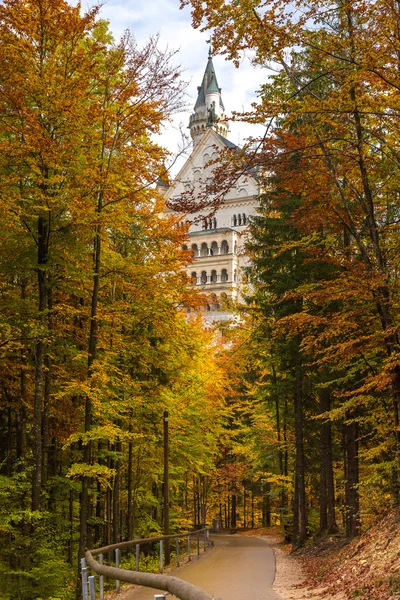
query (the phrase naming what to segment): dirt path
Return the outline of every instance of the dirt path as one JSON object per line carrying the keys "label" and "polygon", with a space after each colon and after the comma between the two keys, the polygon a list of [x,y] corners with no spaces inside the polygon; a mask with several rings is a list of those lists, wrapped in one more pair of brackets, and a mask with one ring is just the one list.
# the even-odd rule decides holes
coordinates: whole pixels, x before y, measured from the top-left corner
{"label": "dirt path", "polygon": [[269,536],[263,536],[268,542],[274,551],[276,562],[276,571],[273,589],[280,598],[280,600],[306,600],[310,599],[317,600],[346,600],[345,596],[341,595],[329,596],[324,594],[325,588],[309,588],[302,568],[301,561],[295,556],[291,555],[285,550],[281,539],[277,537],[268,535]]}

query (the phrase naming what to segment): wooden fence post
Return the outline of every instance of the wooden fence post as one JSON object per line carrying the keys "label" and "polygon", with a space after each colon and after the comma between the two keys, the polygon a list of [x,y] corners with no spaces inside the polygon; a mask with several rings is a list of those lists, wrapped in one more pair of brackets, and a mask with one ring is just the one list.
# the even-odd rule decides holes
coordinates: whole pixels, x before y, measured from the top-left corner
{"label": "wooden fence post", "polygon": [[179,545],[179,539],[177,536],[176,541],[176,549],[177,565],[178,567],[180,566],[180,562]]}
{"label": "wooden fence post", "polygon": [[188,537],[188,562],[190,562],[191,561],[191,557],[190,553],[191,549],[191,540],[190,535],[186,536]]}

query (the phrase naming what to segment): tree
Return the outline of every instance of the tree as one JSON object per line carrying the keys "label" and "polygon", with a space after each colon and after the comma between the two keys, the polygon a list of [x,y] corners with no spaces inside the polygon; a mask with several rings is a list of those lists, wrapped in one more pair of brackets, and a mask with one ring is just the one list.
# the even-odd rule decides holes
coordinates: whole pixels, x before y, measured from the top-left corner
{"label": "tree", "polygon": [[[274,5],[258,2],[223,5],[213,1],[201,3],[195,0],[185,3],[193,6],[193,25],[214,28],[214,48],[237,62],[242,52],[251,49],[256,64],[267,65],[270,61],[281,70],[261,90],[253,113],[242,117],[268,124],[264,138],[259,141],[259,152],[247,152],[247,164],[257,164],[276,178],[270,185],[278,180],[281,193],[299,197],[301,202],[292,218],[292,224],[302,237],[301,247],[310,261],[330,264],[334,274],[298,285],[290,294],[291,300],[303,298],[303,307],[282,318],[279,327],[287,331],[300,331],[301,354],[313,357],[313,364],[325,374],[317,386],[333,393],[338,406],[331,406],[328,418],[344,422],[347,492],[350,520],[347,524],[349,535],[358,532],[358,494],[374,475],[385,471],[384,488],[395,503],[399,500],[398,355],[398,266],[394,251],[397,246],[398,200],[396,189],[398,177],[397,145],[393,140],[398,136],[397,99],[398,17],[397,7],[379,1],[366,5],[336,3],[328,9],[320,0],[294,8],[284,1]],[[359,480],[360,456],[370,474]],[[383,427],[374,437],[372,423],[378,423]],[[369,504],[371,496],[363,495],[362,502]],[[289,245],[294,251],[298,246],[293,238]],[[375,484],[376,494],[383,500],[382,493]],[[388,401],[392,408],[389,421]]]}
{"label": "tree", "polygon": [[[2,487],[5,498],[4,531],[15,543],[2,548],[2,561],[11,592],[18,585],[24,593],[48,598],[67,586],[72,595],[70,567],[88,544],[133,533],[135,505],[140,518],[134,528],[144,531],[147,518],[154,506],[149,491],[160,475],[156,470],[145,480],[145,461],[156,465],[154,451],[146,458],[137,443],[147,436],[158,440],[157,414],[181,397],[181,415],[202,413],[206,404],[215,411],[211,420],[204,419],[196,440],[187,451],[179,469],[201,475],[211,473],[216,449],[210,432],[221,430],[221,410],[216,392],[222,390],[221,373],[206,360],[213,386],[200,383],[210,342],[176,310],[193,297],[181,269],[188,257],[182,246],[185,235],[171,218],[159,218],[164,206],[152,186],[162,169],[166,152],[152,141],[152,135],[181,103],[182,84],[167,55],[158,50],[155,39],[139,50],[129,34],[114,45],[105,24],[98,20],[98,7],[81,17],[80,8],[61,2],[33,1],[28,4],[10,0],[0,7],[2,73],[0,77],[3,92],[0,113],[0,215],[5,242],[0,251],[3,280],[2,309],[2,357],[5,366],[2,377],[1,414],[2,444],[8,456],[2,472]],[[38,574],[54,551],[65,558],[56,583],[42,586]],[[184,399],[187,381],[198,380],[200,389],[193,400]],[[80,549],[76,549],[76,517],[80,514]]]}

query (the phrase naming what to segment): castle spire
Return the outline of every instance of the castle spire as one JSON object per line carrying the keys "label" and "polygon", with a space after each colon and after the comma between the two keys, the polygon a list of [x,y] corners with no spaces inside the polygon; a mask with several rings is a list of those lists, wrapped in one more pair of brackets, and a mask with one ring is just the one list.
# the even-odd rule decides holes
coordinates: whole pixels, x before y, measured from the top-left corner
{"label": "castle spire", "polygon": [[193,113],[190,118],[189,127],[193,141],[195,147],[209,126],[225,138],[228,131],[228,127],[225,118],[225,110],[221,94],[221,89],[218,84],[212,59],[211,39],[206,41],[209,45],[208,59],[201,86],[198,87],[198,94]]}

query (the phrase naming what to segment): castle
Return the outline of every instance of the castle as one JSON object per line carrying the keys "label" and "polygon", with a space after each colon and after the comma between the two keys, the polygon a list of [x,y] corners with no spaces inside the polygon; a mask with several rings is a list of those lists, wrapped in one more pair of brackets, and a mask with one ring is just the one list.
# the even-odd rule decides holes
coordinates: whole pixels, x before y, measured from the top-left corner
{"label": "castle", "polygon": [[[248,260],[243,251],[246,232],[250,216],[255,215],[257,211],[259,187],[256,178],[251,173],[245,173],[238,178],[235,183],[224,196],[216,211],[210,216],[199,213],[187,215],[177,213],[179,223],[187,221],[191,223],[188,233],[188,247],[192,252],[195,261],[187,267],[187,273],[194,285],[198,286],[213,299],[207,306],[207,320],[220,321],[232,317],[230,311],[223,309],[225,298],[241,301],[241,289],[243,281],[243,268]],[[227,148],[237,148],[234,144],[227,139],[228,127],[221,92],[217,80],[210,49],[207,64],[192,115],[189,121],[190,134],[193,141],[193,150],[169,188],[160,182],[158,189],[163,193],[167,203],[175,200],[187,193],[203,195],[207,185],[213,181],[213,169],[218,159],[219,152]]]}

